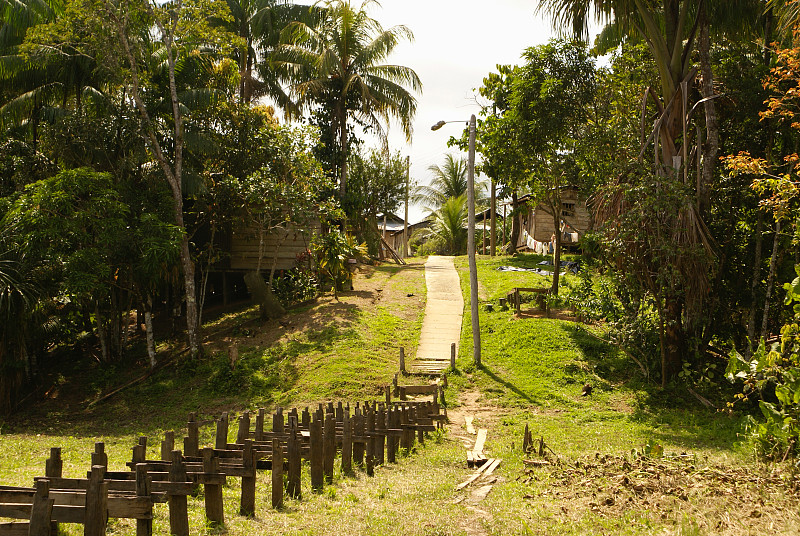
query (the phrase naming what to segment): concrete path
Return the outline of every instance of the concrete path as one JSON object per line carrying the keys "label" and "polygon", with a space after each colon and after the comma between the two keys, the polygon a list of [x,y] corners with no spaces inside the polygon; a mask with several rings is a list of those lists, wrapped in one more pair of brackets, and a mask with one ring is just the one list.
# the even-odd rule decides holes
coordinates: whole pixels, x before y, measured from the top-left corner
{"label": "concrete path", "polygon": [[441,373],[450,366],[451,343],[455,343],[458,353],[464,303],[462,295],[459,277],[454,267],[453,256],[430,256],[425,265],[425,272],[427,291],[427,302],[416,356],[409,368],[410,372],[427,373]]}

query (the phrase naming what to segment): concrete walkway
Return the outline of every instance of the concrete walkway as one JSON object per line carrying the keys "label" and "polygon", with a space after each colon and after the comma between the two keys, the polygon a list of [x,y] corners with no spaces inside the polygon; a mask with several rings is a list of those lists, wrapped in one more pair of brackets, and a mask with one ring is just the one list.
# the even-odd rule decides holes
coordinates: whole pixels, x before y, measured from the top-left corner
{"label": "concrete walkway", "polygon": [[455,343],[457,353],[460,339],[464,303],[458,274],[455,270],[453,256],[430,256],[425,265],[425,272],[427,291],[427,302],[416,356],[409,368],[409,372],[426,373],[441,373],[450,366],[451,343]]}

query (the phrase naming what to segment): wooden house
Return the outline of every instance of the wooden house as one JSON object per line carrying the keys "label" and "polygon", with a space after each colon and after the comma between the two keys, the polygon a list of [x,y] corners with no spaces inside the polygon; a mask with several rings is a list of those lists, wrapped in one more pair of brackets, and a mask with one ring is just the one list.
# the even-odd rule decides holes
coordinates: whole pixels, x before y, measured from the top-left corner
{"label": "wooden house", "polygon": [[[540,249],[538,243],[550,243],[555,233],[552,211],[546,203],[536,203],[532,195],[528,194],[518,198],[518,203],[524,205],[527,209],[520,212],[519,217],[520,232],[517,243],[517,248]],[[577,188],[572,186],[562,187],[561,194],[561,222],[559,230],[562,234],[562,245],[568,246],[575,246],[583,234],[593,226],[593,220],[585,199],[579,193]]]}
{"label": "wooden house", "polygon": [[[259,258],[260,238],[258,229],[254,226],[235,228],[229,232],[216,234],[215,246],[221,253],[220,260],[214,264],[208,275],[207,290],[207,299],[209,303],[228,303],[235,300],[248,298],[249,294],[244,281],[244,275],[248,272],[256,271],[259,266]],[[319,223],[311,229],[303,230],[289,226],[289,230],[277,229],[265,234],[260,266],[261,272],[266,276],[274,265],[276,273],[296,267],[299,259],[310,249],[312,234],[319,232]]]}

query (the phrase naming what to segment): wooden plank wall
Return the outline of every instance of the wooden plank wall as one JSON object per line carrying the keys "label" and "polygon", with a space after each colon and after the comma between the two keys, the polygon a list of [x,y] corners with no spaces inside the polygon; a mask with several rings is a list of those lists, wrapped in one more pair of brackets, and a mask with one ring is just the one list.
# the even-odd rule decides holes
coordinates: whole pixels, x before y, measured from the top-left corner
{"label": "wooden plank wall", "polygon": [[[310,247],[311,233],[302,231],[296,228],[291,227],[288,231],[276,230],[266,234],[265,241],[264,256],[261,262],[261,270],[268,270],[272,267],[273,256],[278,248],[278,258],[275,269],[283,270],[295,267],[297,255],[305,251]],[[230,270],[253,271],[258,267],[259,241],[259,232],[254,226],[234,231],[231,237],[230,250]],[[286,233],[288,233],[284,241],[280,243]],[[319,228],[318,224],[313,231],[316,232]]]}

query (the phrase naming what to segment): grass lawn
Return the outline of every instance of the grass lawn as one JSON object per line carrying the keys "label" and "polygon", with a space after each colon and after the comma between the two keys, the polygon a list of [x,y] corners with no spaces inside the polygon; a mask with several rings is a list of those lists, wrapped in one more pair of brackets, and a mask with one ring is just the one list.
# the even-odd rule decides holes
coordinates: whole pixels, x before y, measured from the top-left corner
{"label": "grass lawn", "polygon": [[[302,501],[289,500],[281,512],[270,509],[269,472],[259,474],[255,519],[237,516],[239,485],[231,478],[225,490],[226,526],[210,527],[204,521],[202,496],[189,498],[192,534],[401,535],[406,536],[544,534],[798,534],[800,523],[795,477],[778,468],[756,464],[742,433],[742,416],[708,410],[680,389],[664,392],[643,378],[637,366],[622,353],[598,339],[599,328],[561,318],[516,317],[497,302],[514,286],[549,286],[547,276],[523,272],[498,272],[497,265],[535,266],[544,256],[479,258],[480,299],[494,303],[493,313],[480,308],[483,367],[473,367],[466,257],[456,258],[467,308],[456,372],[450,373],[447,396],[454,421],[448,434],[436,434],[424,446],[395,465],[376,468],[376,477],[336,475],[334,485],[312,494],[305,466]],[[85,474],[95,441],[105,440],[111,470],[122,469],[139,434],[149,436],[152,456],[164,430],[175,429],[179,445],[188,412],[197,411],[202,419],[246,409],[302,406],[320,401],[377,399],[396,371],[399,346],[411,357],[416,347],[425,303],[424,258],[404,268],[389,264],[366,269],[355,278],[355,290],[293,311],[280,321],[261,322],[253,309],[243,308],[218,317],[207,325],[208,355],[198,362],[178,358],[158,373],[104,401],[90,405],[102,395],[143,372],[130,372],[131,366],[100,367],[83,360],[59,377],[47,398],[2,424],[0,431],[0,484],[26,485],[43,473],[49,447],[62,446],[65,477]],[[491,492],[482,500],[476,499],[473,486],[457,492],[453,487],[473,473],[465,464],[464,432],[455,416],[474,411],[476,426],[488,428],[487,454],[502,459]],[[529,425],[537,447],[544,440],[544,455],[521,451],[524,425]],[[155,534],[168,534],[167,509],[157,508]],[[135,523],[114,521],[108,531],[115,534],[135,534]],[[580,396],[586,382],[594,386],[591,396]],[[81,534],[81,526],[65,526],[67,534]],[[229,348],[238,347],[238,360],[231,362]],[[210,425],[200,440],[212,442]]]}

